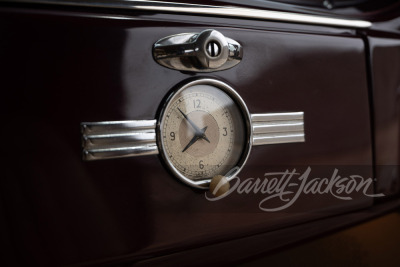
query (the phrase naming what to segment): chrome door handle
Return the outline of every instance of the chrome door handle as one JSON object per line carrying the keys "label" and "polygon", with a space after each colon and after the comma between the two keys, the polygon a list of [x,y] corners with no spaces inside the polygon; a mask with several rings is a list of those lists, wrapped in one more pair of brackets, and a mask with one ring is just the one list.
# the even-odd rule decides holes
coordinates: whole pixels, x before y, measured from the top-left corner
{"label": "chrome door handle", "polygon": [[243,47],[236,41],[226,37],[221,33],[215,30],[209,29],[198,33],[186,33],[169,36],[161,39],[153,45],[153,58],[161,65],[173,69],[182,71],[201,72],[210,72],[223,70],[231,68],[236,65],[241,61],[243,54]]}

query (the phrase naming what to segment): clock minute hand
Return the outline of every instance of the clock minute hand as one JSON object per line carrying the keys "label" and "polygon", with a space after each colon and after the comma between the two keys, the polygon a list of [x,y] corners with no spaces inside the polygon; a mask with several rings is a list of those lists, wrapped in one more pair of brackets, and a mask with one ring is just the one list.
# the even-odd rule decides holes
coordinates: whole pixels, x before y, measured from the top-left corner
{"label": "clock minute hand", "polygon": [[182,151],[182,153],[184,152],[199,139],[200,139],[200,137],[196,135],[195,135],[185,147]]}
{"label": "clock minute hand", "polygon": [[195,134],[196,136],[200,136],[200,137],[205,133],[201,133],[203,132],[190,120],[186,114],[184,114],[180,108],[177,108],[180,112],[193,128],[195,130]]}

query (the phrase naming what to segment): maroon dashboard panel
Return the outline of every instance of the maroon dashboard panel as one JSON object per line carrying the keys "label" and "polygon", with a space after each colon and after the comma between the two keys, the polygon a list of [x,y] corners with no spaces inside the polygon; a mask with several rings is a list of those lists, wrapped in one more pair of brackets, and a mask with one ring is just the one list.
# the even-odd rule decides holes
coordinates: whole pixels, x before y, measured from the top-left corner
{"label": "maroon dashboard panel", "polygon": [[376,175],[379,179],[377,180],[376,187],[377,192],[383,193],[387,196],[392,196],[400,192],[399,170],[398,168],[400,161],[400,146],[399,141],[400,131],[399,98],[400,78],[398,74],[400,70],[399,62],[396,59],[400,57],[400,41],[397,39],[372,36],[369,39],[371,54],[372,76],[374,107],[374,123],[375,147]]}
{"label": "maroon dashboard panel", "polygon": [[[230,85],[241,95],[251,113],[304,111],[306,141],[302,143],[259,146],[253,148],[247,163],[240,174],[240,178],[263,178],[266,173],[293,170],[301,174],[311,167],[309,179],[326,177],[331,180],[336,168],[339,176],[359,175],[365,178],[373,177],[370,115],[367,80],[366,54],[364,41],[353,31],[314,26],[307,28],[289,24],[267,23],[262,27],[238,20],[228,19],[221,23],[205,18],[185,16],[166,16],[131,14],[122,16],[32,9],[20,10],[2,8],[0,12],[0,51],[3,94],[2,98],[3,150],[7,156],[1,184],[2,210],[5,219],[4,226],[9,236],[3,243],[12,247],[21,264],[34,262],[49,266],[118,259],[138,260],[279,229],[332,215],[345,213],[372,205],[372,200],[360,192],[352,194],[352,201],[341,200],[329,194],[303,194],[288,208],[272,212],[261,211],[259,205],[266,195],[234,193],[218,201],[207,201],[205,191],[191,188],[181,182],[170,173],[157,155],[89,162],[82,162],[80,122],[157,119],[164,99],[176,85],[190,79],[204,77],[220,80]],[[152,46],[158,39],[174,34],[201,31],[212,27],[243,45],[244,53],[242,62],[232,69],[205,74],[192,74],[164,68],[152,59]],[[279,208],[287,203],[275,197],[266,205]]]}

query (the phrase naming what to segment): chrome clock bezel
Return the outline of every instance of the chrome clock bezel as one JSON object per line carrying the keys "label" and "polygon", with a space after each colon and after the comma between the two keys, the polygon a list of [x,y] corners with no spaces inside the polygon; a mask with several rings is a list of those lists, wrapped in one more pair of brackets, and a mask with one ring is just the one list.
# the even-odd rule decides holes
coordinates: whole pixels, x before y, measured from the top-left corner
{"label": "chrome clock bezel", "polygon": [[186,184],[196,188],[207,189],[211,180],[212,179],[207,179],[196,181],[188,178],[181,173],[179,171],[173,164],[166,153],[164,147],[164,143],[161,132],[164,124],[166,113],[172,103],[171,100],[174,96],[191,87],[197,85],[208,85],[213,86],[225,92],[238,106],[243,117],[246,133],[246,141],[244,149],[238,163],[236,167],[236,171],[231,172],[227,178],[229,180],[236,176],[242,169],[246,163],[251,151],[253,130],[251,124],[251,115],[245,103],[238,93],[229,85],[221,81],[209,78],[200,78],[195,80],[189,81],[178,87],[170,92],[161,109],[157,125],[156,133],[157,137],[157,142],[160,154],[170,171],[179,179]]}

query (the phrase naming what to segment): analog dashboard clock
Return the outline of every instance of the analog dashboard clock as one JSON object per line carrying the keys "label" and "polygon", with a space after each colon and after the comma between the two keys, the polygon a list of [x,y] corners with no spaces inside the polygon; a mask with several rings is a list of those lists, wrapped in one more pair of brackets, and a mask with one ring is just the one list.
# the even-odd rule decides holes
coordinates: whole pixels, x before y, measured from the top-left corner
{"label": "analog dashboard clock", "polygon": [[223,82],[211,79],[200,79],[181,86],[170,95],[161,111],[158,127],[158,142],[161,154],[170,170],[184,182],[194,186],[201,186],[216,175],[237,174],[245,163],[251,149],[251,136],[250,115],[245,104],[239,95],[229,86]]}
{"label": "analog dashboard clock", "polygon": [[160,154],[163,161],[172,174],[188,185],[198,188],[208,188],[212,178],[219,175],[225,176],[228,180],[238,174],[240,170],[244,167],[251,150],[252,146],[284,143],[305,142],[304,133],[303,112],[288,112],[251,114],[239,94],[230,86],[226,83],[215,79],[205,78],[201,78],[194,80],[189,80],[175,87],[161,102],[157,119],[117,121],[89,122],[81,123],[83,151],[83,160],[95,160]]}

